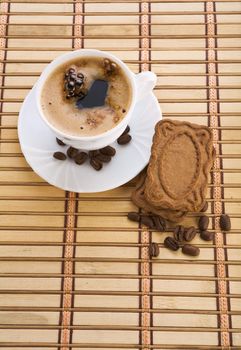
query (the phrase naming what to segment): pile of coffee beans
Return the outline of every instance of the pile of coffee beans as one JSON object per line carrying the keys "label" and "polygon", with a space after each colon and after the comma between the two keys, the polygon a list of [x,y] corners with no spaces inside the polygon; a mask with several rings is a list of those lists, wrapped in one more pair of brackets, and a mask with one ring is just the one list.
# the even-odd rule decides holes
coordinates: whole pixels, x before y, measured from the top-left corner
{"label": "pile of coffee beans", "polygon": [[[63,152],[58,151],[53,154],[53,157],[58,160],[63,161],[67,159],[67,158],[72,160],[78,165],[82,165],[88,160],[93,169],[97,171],[102,169],[104,163],[109,163],[116,153],[116,149],[111,146],[107,146],[101,149],[97,150],[90,151],[87,153],[75,148],[70,146],[67,150],[66,154]],[[131,135],[129,135],[130,128],[128,125],[127,127],[120,137],[116,141],[121,145],[129,143],[131,139]],[[59,146],[66,146],[64,142],[56,137],[56,141]],[[126,136],[128,136],[128,140],[125,139]]]}
{"label": "pile of coffee beans", "polygon": [[[193,240],[196,236],[197,232],[196,228],[192,226],[187,228],[181,225],[177,225],[173,230],[173,237],[169,236],[165,238],[164,242],[164,246],[169,249],[175,251],[182,247],[182,252],[188,255],[195,256],[199,255],[200,251],[199,248],[187,243]],[[160,232],[163,232],[167,230],[167,221],[163,218],[157,215],[152,215],[142,214],[135,212],[128,212],[128,218],[133,221],[140,222],[138,223],[143,224],[150,229],[154,229]],[[150,252],[150,256],[154,257],[154,255]],[[151,246],[150,250],[153,249]]]}
{"label": "pile of coffee beans", "polygon": [[155,229],[160,232],[164,232],[166,229],[166,220],[163,218],[159,216],[155,215],[150,215],[140,214],[136,212],[129,212],[128,215],[128,219],[132,221],[138,222],[145,225],[151,229]]}
{"label": "pile of coffee beans", "polygon": [[179,225],[174,228],[173,233],[173,237],[169,236],[165,238],[164,242],[164,246],[169,249],[175,251],[182,247],[182,251],[183,253],[188,255],[195,256],[199,255],[200,251],[201,250],[197,247],[189,243],[190,242],[196,237],[197,233],[197,232],[196,228],[192,226],[186,228],[181,225]]}
{"label": "pile of coffee beans", "polygon": [[[167,229],[167,221],[161,217],[157,215],[151,214],[141,214],[137,212],[128,212],[128,219],[137,222],[146,226],[152,230],[156,230],[160,232],[168,231],[173,232],[173,236],[169,236],[165,238],[164,242],[164,246],[172,251],[176,251],[182,248],[182,253],[191,256],[198,256],[200,253],[200,249],[197,247],[189,243],[194,239],[199,231],[200,235],[200,238],[206,241],[212,241],[214,237],[214,233],[208,230],[209,220],[209,216],[203,215],[199,218],[198,225],[198,230],[193,226],[189,227],[185,227],[181,225],[177,225],[174,229]],[[230,218],[227,214],[223,214],[220,218],[220,226],[223,231],[229,231],[231,228],[231,223]],[[157,243],[153,242],[149,247],[150,257],[157,257],[159,254],[159,247]],[[202,211],[202,212],[206,211],[208,207],[206,203]]]}
{"label": "pile of coffee beans", "polygon": [[188,243],[186,242],[189,242],[193,240],[196,236],[197,232],[196,228],[192,226],[187,228],[181,225],[179,225],[174,228],[173,233],[173,237],[170,236],[165,238],[164,242],[164,246],[169,249],[175,251],[182,247],[182,251],[183,253],[188,255],[195,256],[199,255],[200,251],[199,248]]}
{"label": "pile of coffee beans", "polygon": [[[104,148],[98,150],[86,152],[81,151],[71,146],[67,149],[67,157],[66,155],[65,153],[61,152],[54,152],[53,157],[59,160],[66,160],[68,156],[68,158],[74,161],[77,165],[81,165],[85,163],[88,159],[91,166],[97,171],[101,170],[103,166],[103,162],[104,163],[110,162],[112,158],[116,153],[116,151],[114,147],[108,146]],[[62,141],[57,138],[56,137],[56,141],[60,146],[64,146],[66,145]]]}
{"label": "pile of coffee beans", "polygon": [[84,84],[84,77],[83,73],[79,72],[77,72],[75,68],[69,68],[64,77],[64,90],[66,94],[66,98],[69,99],[74,97],[78,97],[79,99],[83,98],[86,94],[87,93],[83,90]]}
{"label": "pile of coffee beans", "polygon": [[114,148],[110,146],[107,146],[103,148],[98,150],[92,151],[89,152],[90,164],[93,168],[97,171],[101,170],[103,166],[103,163],[109,163],[111,160],[114,155],[115,157],[116,152],[115,148]]}

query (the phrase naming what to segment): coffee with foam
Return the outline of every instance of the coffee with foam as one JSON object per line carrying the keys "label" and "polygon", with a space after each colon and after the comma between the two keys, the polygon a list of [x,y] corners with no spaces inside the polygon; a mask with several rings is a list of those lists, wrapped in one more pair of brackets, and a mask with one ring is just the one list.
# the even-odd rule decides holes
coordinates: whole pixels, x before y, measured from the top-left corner
{"label": "coffee with foam", "polygon": [[130,84],[127,77],[121,67],[108,59],[101,57],[80,57],[65,63],[55,69],[46,81],[43,87],[41,97],[41,107],[47,119],[55,128],[64,133],[73,136],[93,136],[101,134],[115,127],[126,115],[130,106],[132,97],[132,92]]}

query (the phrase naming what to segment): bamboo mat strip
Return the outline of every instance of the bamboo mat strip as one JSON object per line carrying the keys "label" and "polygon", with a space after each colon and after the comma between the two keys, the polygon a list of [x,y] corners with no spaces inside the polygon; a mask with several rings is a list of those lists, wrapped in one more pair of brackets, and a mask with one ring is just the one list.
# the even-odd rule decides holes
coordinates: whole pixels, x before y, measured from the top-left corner
{"label": "bamboo mat strip", "polygon": [[[144,0],[93,0],[85,0],[84,3],[86,4],[90,3],[95,4],[102,3],[100,4],[119,3],[117,4],[124,3],[140,3]],[[74,0],[40,0],[25,0],[24,3],[31,3],[37,4],[41,3],[54,4],[75,4]],[[239,0],[219,0],[215,2],[228,2],[232,3],[239,2]],[[18,3],[23,3],[23,0],[5,0],[5,2]],[[178,1],[177,0],[166,0],[162,0],[162,3],[176,3]],[[193,0],[178,0],[179,3],[186,3],[190,2],[193,3]],[[158,0],[148,0],[147,3],[157,3],[160,1]],[[198,0],[195,2],[203,3],[208,2],[208,0]]]}
{"label": "bamboo mat strip", "polygon": [[[26,348],[37,349],[172,349],[178,350],[215,349],[241,349],[241,318],[240,230],[241,224],[240,205],[241,193],[240,100],[239,91],[241,87],[240,56],[240,19],[241,9],[239,1],[161,1],[125,0],[120,1],[26,0],[5,1],[0,4],[5,8],[1,13],[0,98],[1,109],[0,142],[0,347],[4,349]],[[162,106],[164,117],[210,124],[213,131],[218,155],[209,186],[209,216],[212,221],[211,231],[217,234],[215,241],[209,244],[196,239],[195,244],[202,249],[199,259],[191,259],[165,251],[163,241],[168,233],[161,235],[154,230],[150,232],[127,221],[126,213],[134,208],[129,198],[135,181],[116,190],[94,195],[73,194],[54,189],[36,176],[24,161],[17,143],[16,124],[20,104],[46,64],[62,52],[74,50],[79,47],[95,47],[113,52],[126,62],[133,71],[152,69],[159,76],[155,93]],[[218,215],[224,210],[231,215],[233,229],[224,236],[218,225]],[[151,241],[157,241],[161,250],[160,256],[154,260],[149,259],[148,248]],[[193,225],[199,215],[188,215],[185,225]]]}
{"label": "bamboo mat strip", "polygon": [[[59,333],[59,337],[61,345],[60,350],[67,350],[70,348],[65,344],[72,343],[72,337],[73,333],[71,329],[73,325],[73,311],[68,311],[69,307],[74,307],[74,296],[73,292],[75,287],[75,280],[71,276],[75,270],[75,255],[76,231],[72,229],[77,226],[77,216],[75,215],[78,211],[78,194],[70,191],[67,195],[67,204],[66,231],[64,231],[64,242],[67,242],[67,246],[64,247],[64,257],[66,260],[63,264],[63,269],[64,277],[62,282],[63,288],[63,293],[62,306],[63,310],[60,315],[60,323],[61,327]],[[84,17],[80,15],[72,18],[74,22],[73,31],[73,45],[74,49],[78,49],[83,48],[84,27]],[[84,12],[84,4],[79,0],[74,3],[73,12]]]}
{"label": "bamboo mat strip", "polygon": [[[121,4],[122,3],[139,3],[143,0],[103,0],[105,1],[99,0],[87,0],[83,1],[87,4],[89,3],[96,4],[109,4],[110,2],[115,3]],[[75,1],[73,0],[42,0],[44,1],[36,0],[26,0],[25,3],[32,3],[37,4],[41,3],[56,4],[71,4]],[[239,0],[218,0],[215,2],[220,3],[232,3],[239,2]],[[173,3],[177,3],[177,0],[163,0],[162,3],[166,3],[169,4]],[[5,2],[20,3],[24,0],[5,0]],[[191,0],[178,0],[178,2],[183,3],[193,3],[193,1]],[[148,0],[147,3],[151,3],[156,4],[154,3],[159,3],[159,0]],[[197,0],[196,3],[203,3],[208,2],[208,0]]]}
{"label": "bamboo mat strip", "polygon": [[[104,11],[94,12],[82,13],[84,12],[74,12],[76,13],[62,11],[64,12],[53,11],[55,12],[47,11],[27,12],[23,11],[17,12],[11,11],[11,14],[10,12],[6,12],[7,15],[16,16],[35,16],[39,15],[50,16],[74,16],[83,15],[87,17],[89,16],[93,16],[94,17],[104,13],[106,17],[107,16],[113,17],[121,15],[122,16],[131,16],[135,15],[138,16],[140,12],[130,11],[131,12],[123,11],[112,12],[110,11],[105,13]],[[206,11],[179,11],[175,12],[173,11],[169,12],[165,11],[156,11],[151,13],[149,12],[145,13],[153,15],[151,16],[182,15],[190,16],[197,15],[206,15],[210,13]],[[240,15],[241,11],[216,11],[214,12],[218,15]]]}
{"label": "bamboo mat strip", "polygon": [[[143,294],[141,298],[141,308],[145,309],[147,310],[151,308],[151,297],[150,293],[151,289],[151,281],[149,278],[151,270],[150,266],[149,257],[149,249],[148,245],[151,241],[151,233],[144,229],[144,231],[140,232],[140,241],[143,246],[140,250],[141,250],[139,256],[143,262],[141,263],[140,270],[144,278],[140,281],[141,287],[141,291]],[[150,69],[150,65],[146,62],[149,61],[150,63],[150,51],[146,49],[150,48],[150,28],[147,24],[150,20],[151,16],[146,13],[151,12],[151,7],[150,3],[146,2],[142,2],[140,5],[140,10],[141,14],[140,19],[141,24],[140,31],[141,40],[140,41],[141,50],[140,53],[141,71],[146,71]],[[148,350],[150,345],[153,344],[152,333],[149,327],[153,324],[152,315],[147,311],[140,314],[142,328],[141,332],[140,341],[140,345],[143,344],[144,346],[144,350]]]}

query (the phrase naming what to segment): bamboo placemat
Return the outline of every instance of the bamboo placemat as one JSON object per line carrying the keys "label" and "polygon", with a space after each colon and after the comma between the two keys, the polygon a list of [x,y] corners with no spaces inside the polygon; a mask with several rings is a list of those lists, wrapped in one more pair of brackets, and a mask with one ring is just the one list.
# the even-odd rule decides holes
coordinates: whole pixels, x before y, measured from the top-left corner
{"label": "bamboo placemat", "polygon": [[[14,0],[1,2],[0,29],[0,98],[0,287],[0,347],[4,349],[176,349],[209,349],[241,349],[241,123],[241,1],[215,1],[165,0],[161,1],[121,0],[108,1],[90,0]],[[82,47],[104,49],[112,52],[125,61],[134,72],[150,69],[158,75],[158,83],[155,90],[165,117],[207,124],[212,128],[217,157],[209,186],[209,205],[210,229],[216,232],[214,243],[205,243],[197,238],[195,242],[201,249],[199,258],[189,258],[162,248],[165,234],[150,232],[127,220],[126,213],[135,208],[130,199],[135,181],[114,190],[98,194],[80,194],[64,192],[47,184],[30,169],[20,151],[16,128],[19,109],[24,98],[47,63],[61,53]],[[232,229],[228,234],[221,233],[217,217],[224,211],[231,215]],[[159,242],[161,249],[160,257],[149,261],[148,246],[151,241]],[[191,216],[186,219],[185,224],[193,223],[197,218]]]}

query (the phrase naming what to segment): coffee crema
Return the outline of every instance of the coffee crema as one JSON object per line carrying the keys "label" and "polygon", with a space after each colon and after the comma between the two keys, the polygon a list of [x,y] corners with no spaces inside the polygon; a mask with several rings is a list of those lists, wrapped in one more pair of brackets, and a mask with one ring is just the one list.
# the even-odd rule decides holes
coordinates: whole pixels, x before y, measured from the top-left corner
{"label": "coffee crema", "polygon": [[41,96],[41,107],[46,118],[55,128],[64,133],[73,136],[92,136],[104,133],[117,125],[125,116],[129,109],[132,97],[132,92],[130,84],[126,75],[120,66],[106,58],[100,57],[81,57],[67,62],[56,68],[48,78],[44,84]]}

